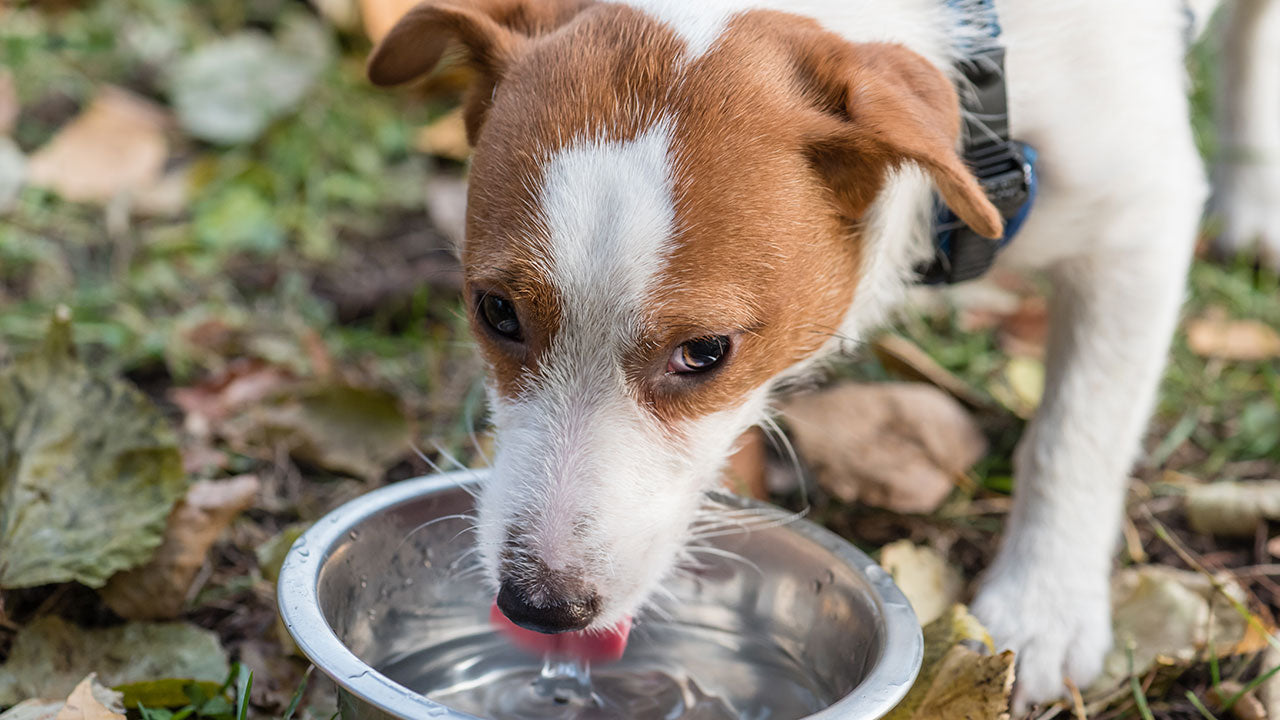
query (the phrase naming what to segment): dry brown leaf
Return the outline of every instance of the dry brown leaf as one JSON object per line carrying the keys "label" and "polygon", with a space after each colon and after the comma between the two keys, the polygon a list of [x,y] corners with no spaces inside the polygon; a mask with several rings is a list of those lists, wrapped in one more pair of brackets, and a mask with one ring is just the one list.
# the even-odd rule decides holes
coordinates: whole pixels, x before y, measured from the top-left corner
{"label": "dry brown leaf", "polygon": [[1186,496],[1186,512],[1190,526],[1198,533],[1235,537],[1253,537],[1259,524],[1267,519],[1280,519],[1280,480],[1263,481],[1229,481],[1206,483],[1189,487]]}
{"label": "dry brown leaf", "polygon": [[15,82],[12,74],[7,68],[0,68],[0,135],[9,135],[14,129],[20,110],[20,106]]}
{"label": "dry brown leaf", "polygon": [[[1121,569],[1112,578],[1114,648],[1105,659],[1103,676],[1091,687],[1095,690],[1113,688],[1128,679],[1131,647],[1133,671],[1140,675],[1156,665],[1185,665],[1196,661],[1212,646],[1219,657],[1259,651],[1266,646],[1266,638],[1252,628],[1227,599],[1218,593],[1210,579],[1199,573],[1157,565],[1145,565]],[[1244,602],[1245,592],[1233,578],[1224,575],[1217,578],[1235,601]]]}
{"label": "dry brown leaf", "polygon": [[253,406],[225,427],[223,435],[232,447],[247,454],[271,457],[283,446],[295,459],[368,480],[376,480],[397,460],[407,454],[412,444],[413,428],[395,395],[381,390],[351,386],[308,383],[294,386],[265,403]]}
{"label": "dry brown leaf", "polygon": [[844,384],[792,398],[782,408],[793,442],[822,487],[844,502],[859,502],[904,513],[926,513],[935,510],[949,494],[956,480],[986,453],[986,440],[974,420],[955,399],[932,386],[912,383]]}
{"label": "dry brown leaf", "polygon": [[54,700],[33,698],[20,702],[4,712],[0,712],[0,720],[56,720],[58,712],[65,706],[65,700]]}
{"label": "dry brown leaf", "polygon": [[121,694],[102,687],[96,680],[96,673],[92,673],[79,683],[67,699],[65,704],[56,716],[56,720],[125,720],[124,710],[120,704]]}
{"label": "dry brown leaf", "polygon": [[990,393],[1005,407],[1019,417],[1028,419],[1036,412],[1043,394],[1045,379],[1045,367],[1039,359],[1023,356],[1014,356],[1009,358],[998,381],[990,385]]}
{"label": "dry brown leaf", "polygon": [[[935,720],[933,716],[924,713],[932,712],[936,702],[922,712],[923,702],[931,695],[936,699],[944,694],[943,690],[934,691],[935,681],[940,680],[944,686],[950,683],[941,674],[944,663],[954,648],[963,646],[982,658],[989,657],[994,651],[994,645],[987,631],[976,618],[972,616],[964,606],[958,604],[953,606],[934,621],[923,628],[924,649],[922,663],[917,677],[908,693],[898,705],[885,716],[884,720]],[[989,684],[984,687],[987,693],[993,693],[1008,701],[1008,690],[1002,686],[993,687]],[[984,720],[988,716],[972,716]]]}
{"label": "dry brown leaf", "polygon": [[195,437],[207,437],[218,433],[224,423],[245,407],[258,403],[279,392],[293,382],[293,377],[285,370],[258,360],[238,359],[230,364],[225,371],[195,386],[171,389],[169,398],[185,412],[184,429]]}
{"label": "dry brown leaf", "polygon": [[164,131],[167,119],[164,111],[149,101],[120,88],[105,87],[79,116],[61,129],[49,142],[30,157],[28,172],[30,185],[51,189],[65,199],[77,202],[106,202],[124,193],[135,193],[149,187],[159,180],[168,154],[168,144]]}
{"label": "dry brown leaf", "polygon": [[1230,709],[1231,716],[1237,720],[1267,720],[1268,714],[1263,702],[1259,699],[1254,690],[1244,691],[1244,686],[1239,682],[1231,680],[1224,680],[1215,687],[1210,689],[1206,696],[1217,708],[1223,708],[1228,700],[1239,695]]}
{"label": "dry brown leaf", "polygon": [[435,156],[462,162],[470,158],[471,150],[467,137],[463,108],[458,107],[418,130],[413,144],[417,150]]}
{"label": "dry brown leaf", "polygon": [[927,625],[940,617],[960,599],[964,584],[961,574],[936,550],[928,546],[914,544],[909,540],[904,539],[886,545],[881,550],[879,563],[888,571],[911,604],[921,625]]}
{"label": "dry brown leaf", "polygon": [[945,391],[972,409],[988,409],[991,404],[969,385],[940,365],[922,349],[906,338],[897,335],[885,334],[876,339],[872,345],[873,351],[888,373],[894,376],[907,381],[928,383]]}
{"label": "dry brown leaf", "polygon": [[964,645],[956,645],[949,650],[942,660],[932,684],[913,718],[921,720],[1006,720],[1009,716],[1009,702],[1014,680],[1015,657],[1013,652],[1007,650],[995,655],[984,655]]}
{"label": "dry brown leaf", "polygon": [[193,581],[205,561],[208,550],[238,514],[252,506],[260,488],[259,480],[254,475],[242,475],[224,480],[205,480],[194,483],[170,515],[163,542],[153,558],[146,565],[116,574],[100,592],[107,605],[123,618],[134,620],[174,619],[183,611]]}
{"label": "dry brown leaf", "polygon": [[1280,357],[1280,334],[1273,328],[1256,320],[1233,320],[1213,315],[1189,320],[1186,327],[1186,335],[1189,348],[1199,356],[1236,361],[1257,361]]}

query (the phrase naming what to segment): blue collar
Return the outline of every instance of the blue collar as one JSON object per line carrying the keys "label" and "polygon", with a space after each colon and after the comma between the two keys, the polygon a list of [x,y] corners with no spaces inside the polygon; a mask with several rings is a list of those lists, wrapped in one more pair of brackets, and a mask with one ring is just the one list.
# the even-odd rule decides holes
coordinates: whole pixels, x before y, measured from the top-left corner
{"label": "blue collar", "polygon": [[930,263],[917,268],[921,282],[928,284],[952,284],[975,278],[983,274],[994,264],[997,254],[1012,241],[1030,213],[1037,193],[1036,152],[1030,146],[1010,139],[1004,67],[1004,48],[998,43],[1001,30],[992,0],[947,0],[947,7],[957,14],[957,32],[965,60],[959,65],[968,86],[959,89],[966,133],[963,154],[966,162],[1006,222],[1004,236],[995,240],[982,237],[963,224],[953,212],[937,198],[934,239],[935,257]]}

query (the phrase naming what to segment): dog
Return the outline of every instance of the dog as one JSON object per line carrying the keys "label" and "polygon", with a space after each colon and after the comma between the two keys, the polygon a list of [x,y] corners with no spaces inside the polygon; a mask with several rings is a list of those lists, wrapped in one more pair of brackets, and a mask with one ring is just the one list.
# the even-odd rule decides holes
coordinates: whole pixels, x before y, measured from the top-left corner
{"label": "dog", "polygon": [[[485,363],[497,441],[492,473],[478,500],[478,546],[501,608],[514,622],[540,631],[607,630],[643,609],[681,560],[698,505],[742,434],[767,416],[771,394],[882,324],[932,253],[936,197],[977,236],[1000,238],[1004,220],[961,157],[960,64],[991,33],[977,0],[428,0],[408,12],[372,52],[367,71],[376,85],[401,84],[430,72],[453,42],[465,48],[477,76],[463,112],[473,155],[463,259],[468,316]],[[1001,269],[1045,275],[1052,283],[1046,390],[1016,453],[1016,500],[1000,547],[971,605],[1000,646],[1018,651],[1018,706],[1060,697],[1067,678],[1082,688],[1098,675],[1111,642],[1109,580],[1130,467],[1137,455],[1179,312],[1208,187],[1190,124],[1183,54],[1214,3],[998,0],[994,4],[1005,61],[1011,135],[1038,151],[1039,198],[1016,239],[996,260]],[[1261,234],[1274,252],[1280,220],[1280,80],[1276,56],[1280,2],[1241,0],[1229,25],[1234,96],[1224,127],[1227,142],[1264,153],[1221,165],[1227,248]]]}

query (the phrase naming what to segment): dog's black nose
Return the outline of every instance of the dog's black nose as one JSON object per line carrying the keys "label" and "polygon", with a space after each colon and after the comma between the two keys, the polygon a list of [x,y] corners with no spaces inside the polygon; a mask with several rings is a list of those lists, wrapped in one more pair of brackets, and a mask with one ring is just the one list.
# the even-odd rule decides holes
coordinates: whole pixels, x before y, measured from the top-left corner
{"label": "dog's black nose", "polygon": [[531,601],[527,593],[516,584],[508,580],[503,580],[496,601],[499,608],[513,623],[527,629],[546,634],[555,634],[581,630],[587,627],[599,613],[599,595],[593,594],[560,598],[541,604]]}

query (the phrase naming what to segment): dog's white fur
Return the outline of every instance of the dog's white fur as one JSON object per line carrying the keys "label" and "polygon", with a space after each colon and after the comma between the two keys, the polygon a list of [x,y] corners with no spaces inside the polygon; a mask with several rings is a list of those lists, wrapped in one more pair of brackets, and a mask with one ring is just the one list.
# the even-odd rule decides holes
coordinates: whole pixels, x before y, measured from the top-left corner
{"label": "dog's white fur", "polygon": [[[1000,645],[1018,650],[1018,700],[1023,703],[1057,697],[1067,676],[1083,686],[1095,677],[1111,644],[1108,579],[1129,473],[1150,411],[1178,314],[1207,186],[1191,132],[1183,62],[1187,16],[1177,0],[997,1],[1007,65],[1012,134],[1040,150],[1041,196],[1026,226],[999,263],[1009,269],[1046,272],[1053,285],[1046,393],[1016,453],[1017,498],[1001,548],[972,605]],[[700,419],[679,439],[664,432],[630,394],[617,356],[637,319],[636,308],[663,263],[673,215],[665,124],[657,119],[650,131],[627,143],[583,139],[546,159],[540,211],[551,234],[548,274],[566,298],[561,330],[541,372],[542,381],[513,402],[492,391],[499,442],[495,471],[480,503],[481,550],[495,579],[507,527],[524,526],[529,551],[555,570],[575,570],[606,595],[595,628],[610,625],[657,593],[684,545],[699,499],[740,432],[765,416],[768,384],[737,406]],[[1227,63],[1240,77],[1227,123],[1229,143],[1260,151],[1260,157],[1220,167],[1229,237],[1241,241],[1262,231],[1274,250],[1280,220],[1280,2],[1242,0],[1235,31],[1248,41],[1229,47]],[[948,72],[976,38],[956,37],[956,12],[940,0],[629,0],[676,30],[693,55],[708,51],[735,12],[768,7],[809,16],[852,41],[900,42]],[[859,288],[840,333],[849,340],[861,337],[902,301],[915,262],[929,254],[932,187],[923,172],[900,169],[873,207]]]}
{"label": "dog's white fur", "polygon": [[1231,253],[1256,248],[1263,261],[1274,268],[1280,268],[1280,165],[1280,4],[1269,0],[1238,0],[1227,8],[1221,53],[1219,113],[1218,162],[1214,171],[1216,191],[1214,206],[1222,226],[1217,237],[1219,249]]}

